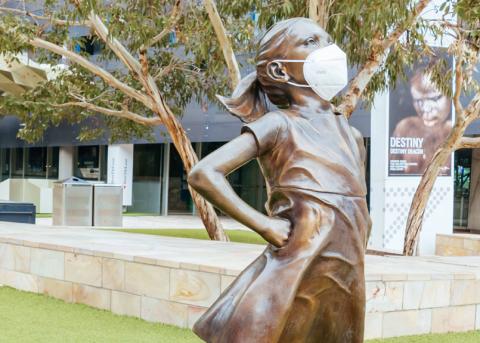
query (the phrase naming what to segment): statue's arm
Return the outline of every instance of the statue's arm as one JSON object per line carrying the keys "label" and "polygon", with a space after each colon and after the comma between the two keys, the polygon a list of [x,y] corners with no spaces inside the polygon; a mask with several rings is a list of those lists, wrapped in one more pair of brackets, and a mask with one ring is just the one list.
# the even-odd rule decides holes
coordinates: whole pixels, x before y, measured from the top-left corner
{"label": "statue's arm", "polygon": [[247,132],[243,134],[226,144],[203,159],[192,169],[188,176],[188,183],[209,202],[230,216],[253,230],[259,234],[272,244],[276,246],[283,246],[287,241],[290,229],[290,223],[288,220],[275,217],[269,217],[256,210],[243,201],[236,193],[231,186],[226,178],[227,175],[256,157],[257,151],[257,145],[253,135]]}

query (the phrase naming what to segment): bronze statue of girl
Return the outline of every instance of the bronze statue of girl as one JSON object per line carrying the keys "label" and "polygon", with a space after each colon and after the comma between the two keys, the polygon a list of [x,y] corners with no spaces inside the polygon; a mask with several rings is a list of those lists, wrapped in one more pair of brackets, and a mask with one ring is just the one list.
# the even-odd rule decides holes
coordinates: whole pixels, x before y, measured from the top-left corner
{"label": "bronze statue of girl", "polygon": [[[337,79],[346,80],[346,61],[338,47],[332,43],[328,34],[313,21],[303,18],[295,18],[278,23],[265,34],[258,49],[256,72],[243,79],[231,98],[219,97],[228,110],[246,123],[241,135],[205,158],[192,170],[188,180],[191,186],[215,206],[258,233],[270,243],[262,255],[246,268],[194,326],[195,333],[208,342],[243,343],[282,342],[363,342],[365,301],[364,276],[364,257],[370,222],[367,205],[363,158],[364,154],[363,142],[348,124],[344,116],[333,112],[329,99],[339,91],[338,86],[321,82],[321,74],[339,70]],[[267,184],[268,201],[266,205],[268,216],[256,211],[240,199],[226,180],[227,175],[254,158],[258,159]],[[280,109],[268,113],[264,95]]]}

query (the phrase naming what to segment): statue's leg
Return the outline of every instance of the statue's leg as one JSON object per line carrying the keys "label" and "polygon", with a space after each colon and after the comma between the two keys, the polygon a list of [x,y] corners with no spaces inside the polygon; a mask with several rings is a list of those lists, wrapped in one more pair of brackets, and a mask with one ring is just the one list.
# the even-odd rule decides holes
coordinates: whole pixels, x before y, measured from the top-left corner
{"label": "statue's leg", "polygon": [[[292,309],[292,305],[297,295],[298,288],[301,283],[305,273],[312,261],[328,244],[333,222],[333,212],[330,208],[297,204],[290,210],[289,217],[293,224],[292,234],[287,245],[280,249],[267,249],[265,254],[266,262],[264,268],[253,281],[236,305],[234,310],[228,322],[219,342],[235,343],[240,342],[270,343],[279,341]],[[300,333],[301,337],[297,337],[299,342],[304,342],[306,338],[305,333]],[[307,308],[306,315],[314,316],[316,314]]]}
{"label": "statue's leg", "polygon": [[[363,230],[365,225],[350,219],[354,217],[356,203],[352,202],[344,207],[354,209],[352,214],[332,208],[334,216],[329,242],[311,262],[305,271],[301,282],[298,287],[295,299],[291,306],[291,311],[280,340],[285,343],[299,342],[346,343],[359,343],[363,341],[365,302],[364,269],[364,236],[357,231]],[[326,206],[321,204],[315,205],[311,207]]]}

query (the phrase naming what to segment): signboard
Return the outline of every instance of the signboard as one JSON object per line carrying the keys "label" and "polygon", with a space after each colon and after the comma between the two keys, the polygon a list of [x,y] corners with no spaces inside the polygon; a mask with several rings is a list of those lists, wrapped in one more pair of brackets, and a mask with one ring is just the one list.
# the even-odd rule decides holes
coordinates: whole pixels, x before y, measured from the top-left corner
{"label": "signboard", "polygon": [[133,144],[121,144],[117,145],[108,145],[108,162],[107,183],[121,185],[123,186],[123,206],[131,206],[132,204],[133,169],[133,154],[134,148]]}
{"label": "signboard", "polygon": [[[446,139],[451,129],[452,123],[452,100],[439,91],[422,65],[418,65],[407,73],[407,82],[402,81],[398,83],[395,89],[390,92],[389,107],[389,135],[388,147],[389,151],[388,176],[421,176],[430,162],[436,150]],[[451,158],[440,170],[440,176],[451,176]]]}

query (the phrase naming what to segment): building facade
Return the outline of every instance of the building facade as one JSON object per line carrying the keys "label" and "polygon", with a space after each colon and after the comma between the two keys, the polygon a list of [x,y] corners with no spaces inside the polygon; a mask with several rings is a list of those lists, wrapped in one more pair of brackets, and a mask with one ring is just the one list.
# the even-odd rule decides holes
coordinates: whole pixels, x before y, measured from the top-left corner
{"label": "building facade", "polygon": [[[195,214],[186,179],[186,174],[178,154],[161,126],[154,130],[154,142],[134,140],[116,145],[109,145],[107,139],[84,142],[77,141],[78,127],[63,124],[48,130],[41,141],[30,145],[16,138],[21,125],[14,116],[0,118],[0,199],[34,202],[39,213],[52,212],[52,188],[54,182],[74,176],[93,182],[121,183],[124,187],[124,205],[127,212],[162,215],[173,214]],[[373,224],[369,245],[373,248],[400,251],[403,247],[405,225],[412,198],[421,176],[424,165],[436,147],[431,142],[440,132],[447,132],[454,118],[451,101],[432,89],[426,92],[430,85],[420,65],[409,71],[409,77],[390,90],[377,95],[371,109],[359,109],[352,115],[351,124],[364,134],[368,155],[366,181],[369,186],[368,198]],[[465,149],[455,152],[437,180],[427,211],[419,251],[425,254],[434,252],[436,233],[451,233],[455,229],[480,229],[480,150]],[[185,110],[181,120],[198,156],[202,158],[239,134],[241,127],[240,121],[211,103],[207,108],[191,103]],[[256,209],[263,211],[266,198],[265,184],[256,161],[252,161],[229,176],[229,180],[240,197]],[[480,123],[474,123],[468,128],[467,136],[480,136]],[[87,52],[95,55],[100,47],[86,44]],[[432,46],[445,47],[450,43],[432,41]],[[77,29],[75,35],[88,35],[87,30]],[[437,123],[426,123],[429,115],[437,119]]]}

